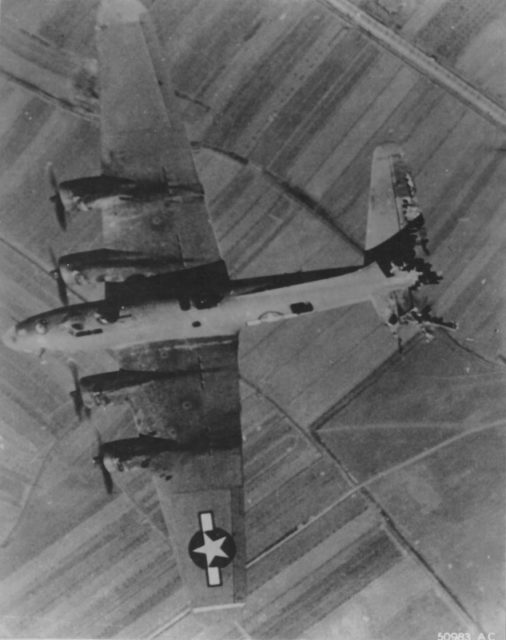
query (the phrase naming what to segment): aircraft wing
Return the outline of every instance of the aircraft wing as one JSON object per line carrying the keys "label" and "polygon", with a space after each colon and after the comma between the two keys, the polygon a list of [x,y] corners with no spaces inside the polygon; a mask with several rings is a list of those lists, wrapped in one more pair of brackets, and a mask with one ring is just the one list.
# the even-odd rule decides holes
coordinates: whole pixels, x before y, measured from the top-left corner
{"label": "aircraft wing", "polygon": [[204,200],[202,187],[198,177],[168,72],[170,62],[167,55],[160,47],[154,26],[146,10],[138,0],[102,0],[98,15],[97,44],[99,64],[101,148],[102,167],[105,175],[133,180],[146,188],[147,198],[123,199],[115,206],[104,211],[103,218],[104,243],[108,248],[141,252],[171,257],[183,267],[188,261],[193,266],[217,261],[221,258]]}
{"label": "aircraft wing", "polygon": [[411,214],[415,215],[419,212],[414,181],[412,174],[405,160],[402,150],[398,144],[389,143],[377,147],[374,151],[371,168],[371,175],[365,249],[367,251],[372,249],[389,239],[405,227]]}
{"label": "aircraft wing", "polygon": [[[182,578],[189,591],[194,611],[239,606],[246,597],[245,544],[243,492],[242,449],[236,335],[196,341],[154,343],[124,349],[114,354],[123,369],[168,372],[181,374],[168,380],[158,379],[137,389],[129,398],[139,433],[154,434],[187,442],[202,442],[202,451],[182,454],[169,481],[155,475],[154,481]],[[160,476],[164,475],[163,454],[151,469]]]}

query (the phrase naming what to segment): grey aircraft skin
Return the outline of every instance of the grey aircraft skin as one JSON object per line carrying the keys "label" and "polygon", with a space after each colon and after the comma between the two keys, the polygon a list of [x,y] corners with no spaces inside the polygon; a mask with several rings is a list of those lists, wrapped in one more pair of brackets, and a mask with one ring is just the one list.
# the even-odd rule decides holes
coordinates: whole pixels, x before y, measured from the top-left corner
{"label": "grey aircraft skin", "polygon": [[[113,299],[68,306],[33,316],[19,323],[4,336],[4,343],[11,348],[29,353],[43,354],[48,351],[70,353],[108,348],[123,348],[144,341],[170,339],[178,340],[227,335],[238,332],[247,325],[278,320],[316,311],[321,311],[368,300],[375,294],[384,295],[416,285],[419,279],[418,272],[409,272],[387,279],[375,264],[355,270],[343,276],[341,269],[329,270],[332,274],[322,279],[320,271],[302,278],[296,273],[285,278],[295,283],[290,286],[281,286],[279,277],[274,276],[270,282],[265,277],[246,284],[231,281],[225,292],[212,280],[207,287],[173,294],[168,290],[167,296],[146,294],[140,301],[137,296],[115,295]],[[248,293],[242,293],[243,288],[249,289]],[[150,289],[150,283],[146,283],[146,290]]]}
{"label": "grey aircraft skin", "polygon": [[[441,279],[423,258],[417,257],[415,250],[420,237],[419,228],[411,229],[412,222],[408,220],[404,227],[391,238],[364,252],[364,267],[348,267],[236,280],[229,279],[223,261],[166,273],[160,257],[144,258],[150,272],[161,264],[158,275],[149,277],[142,268],[137,269],[139,258],[125,252],[121,259],[121,280],[109,279],[109,266],[103,266],[103,256],[107,260],[118,255],[105,249],[86,253],[86,262],[96,275],[94,280],[106,282],[106,298],[102,301],[67,306],[33,316],[19,323],[4,336],[4,343],[13,349],[40,354],[48,350],[67,353],[113,347],[123,347],[152,339],[187,339],[235,334],[247,325],[293,317],[305,313],[335,308],[363,301],[382,301],[400,321],[411,312],[411,308],[402,308],[395,292],[418,288],[422,283],[436,283]],[[93,264],[94,254],[98,261]]]}
{"label": "grey aircraft skin", "polygon": [[[385,143],[375,149],[372,160],[370,194],[363,265],[231,280],[213,230],[168,73],[169,59],[160,47],[148,13],[138,0],[101,0],[98,17],[97,42],[100,78],[102,175],[59,183],[52,168],[50,174],[58,223],[65,231],[69,215],[101,215],[104,249],[65,255],[54,265],[61,301],[66,302],[66,286],[105,283],[105,299],[47,310],[14,325],[2,339],[9,348],[30,354],[57,353],[67,355],[106,349],[119,363],[119,370],[79,378],[75,364],[70,364],[75,383],[74,402],[79,418],[89,417],[90,406],[129,402],[139,436],[100,444],[95,461],[101,467],[107,490],[112,491],[110,472],[137,466],[150,468],[181,572],[195,611],[242,606],[246,597],[244,508],[238,358],[239,333],[247,327],[370,301],[397,340],[404,325],[416,324],[429,340],[432,326],[456,327],[415,306],[419,287],[438,283],[441,277],[424,258],[428,251],[423,216],[418,204],[413,176],[397,143]],[[218,565],[205,542],[214,539],[222,531],[223,551]]]}

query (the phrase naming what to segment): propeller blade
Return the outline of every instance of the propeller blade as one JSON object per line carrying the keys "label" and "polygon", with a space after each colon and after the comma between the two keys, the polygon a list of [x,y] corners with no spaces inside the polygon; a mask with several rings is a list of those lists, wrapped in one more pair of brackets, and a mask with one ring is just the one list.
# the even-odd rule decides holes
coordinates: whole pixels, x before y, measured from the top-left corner
{"label": "propeller blade", "polygon": [[74,384],[74,389],[70,394],[73,400],[75,412],[81,422],[85,418],[90,418],[90,409],[85,405],[82,394],[78,371],[76,363],[70,360],[69,365]]}
{"label": "propeller blade", "polygon": [[55,212],[58,223],[61,229],[65,231],[67,227],[67,216],[64,204],[61,195],[58,182],[53,167],[52,163],[48,163],[48,172],[50,183],[53,189],[54,194],[51,198],[55,205]]}
{"label": "propeller blade", "polygon": [[97,454],[93,458],[94,463],[99,466],[101,471],[106,491],[109,495],[113,493],[113,482],[111,474],[105,466],[104,462],[103,447],[102,441],[99,431],[95,430],[97,441],[97,447],[98,449]]}
{"label": "propeller blade", "polygon": [[61,275],[61,273],[58,269],[57,276],[57,287],[59,299],[63,306],[68,306],[69,302],[67,292],[67,288],[65,283]]}
{"label": "propeller blade", "polygon": [[51,263],[53,267],[53,269],[52,273],[57,270],[59,269],[58,261],[54,252],[51,246],[49,246],[48,249],[49,254]]}
{"label": "propeller blade", "polygon": [[113,493],[113,483],[112,478],[110,473],[105,466],[103,461],[103,457],[99,457],[96,461],[102,473],[104,484],[106,491],[109,495]]}
{"label": "propeller blade", "polygon": [[51,261],[53,265],[53,269],[51,272],[52,277],[54,278],[57,284],[58,295],[61,303],[64,306],[68,306],[69,303],[66,284],[63,278],[55,255],[51,248],[49,249]]}

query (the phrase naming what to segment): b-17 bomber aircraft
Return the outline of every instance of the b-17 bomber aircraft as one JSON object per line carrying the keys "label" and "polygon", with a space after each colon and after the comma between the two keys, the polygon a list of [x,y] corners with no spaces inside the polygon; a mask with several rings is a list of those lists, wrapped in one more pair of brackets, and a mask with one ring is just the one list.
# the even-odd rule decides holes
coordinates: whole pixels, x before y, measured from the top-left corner
{"label": "b-17 bomber aircraft", "polygon": [[129,401],[140,437],[99,444],[95,460],[102,470],[108,491],[112,491],[112,473],[136,466],[151,468],[160,503],[177,557],[179,568],[195,610],[240,606],[246,597],[242,451],[238,378],[238,335],[246,327],[369,301],[396,337],[403,324],[416,323],[429,337],[432,324],[455,328],[412,304],[411,297],[422,284],[434,284],[441,278],[422,257],[427,251],[427,239],[412,176],[400,148],[392,142],[378,147],[373,153],[370,198],[363,266],[358,266],[231,280],[215,237],[167,71],[168,61],[160,47],[149,14],[137,0],[103,0],[99,9],[97,35],[99,66],[102,175],[59,183],[51,168],[57,219],[64,230],[71,215],[101,214],[105,249],[62,257],[55,268],[64,305],[66,284],[78,287],[85,282],[105,282],[105,299],[47,311],[20,322],[3,337],[7,347],[27,353],[59,352],[66,355],[95,350],[108,350],[119,362],[119,370],[80,378],[73,364],[75,410],[81,415],[90,411],[90,403],[107,404]]}

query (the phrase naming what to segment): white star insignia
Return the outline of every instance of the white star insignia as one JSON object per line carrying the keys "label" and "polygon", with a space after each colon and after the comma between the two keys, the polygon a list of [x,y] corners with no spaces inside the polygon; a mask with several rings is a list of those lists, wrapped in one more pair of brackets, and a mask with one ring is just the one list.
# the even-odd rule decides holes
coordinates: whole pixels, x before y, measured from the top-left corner
{"label": "white star insignia", "polygon": [[226,537],[222,537],[216,540],[212,540],[207,534],[206,532],[203,532],[204,541],[204,545],[194,549],[193,552],[204,554],[206,558],[207,565],[210,566],[215,557],[219,557],[228,558],[228,554],[225,553],[221,547],[226,539]]}

